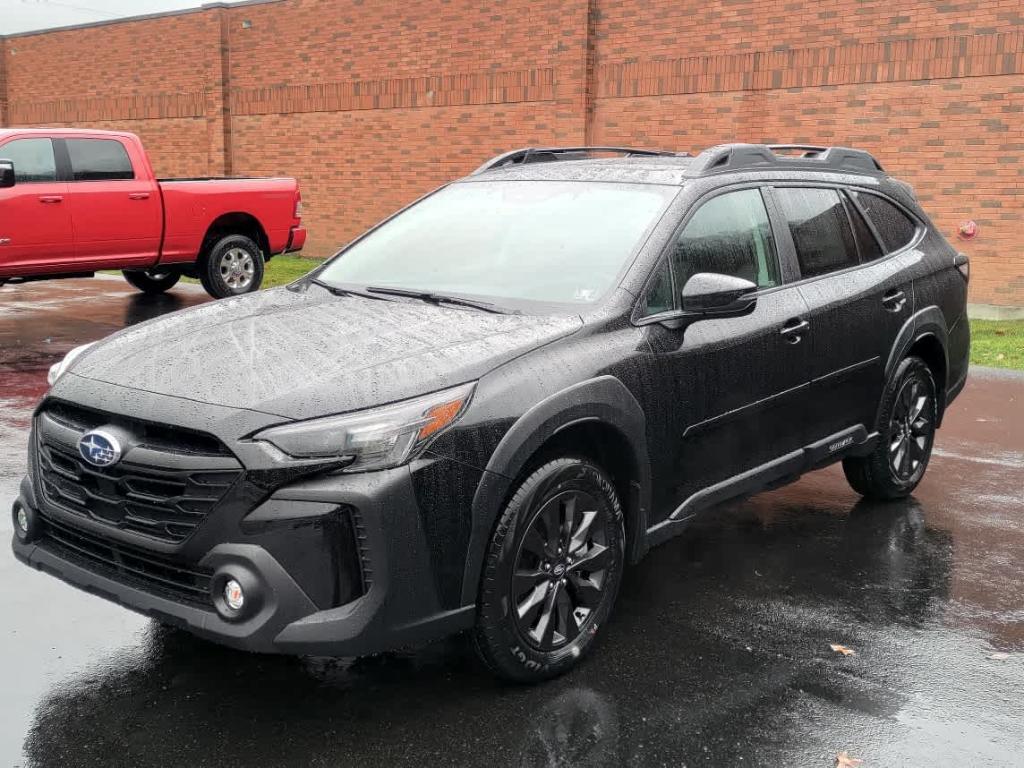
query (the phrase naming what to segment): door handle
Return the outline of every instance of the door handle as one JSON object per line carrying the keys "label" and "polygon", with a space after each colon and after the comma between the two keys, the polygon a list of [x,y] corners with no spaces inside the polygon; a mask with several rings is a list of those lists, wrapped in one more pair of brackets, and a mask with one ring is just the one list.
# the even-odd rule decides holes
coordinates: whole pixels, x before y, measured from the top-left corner
{"label": "door handle", "polygon": [[800,342],[803,336],[810,327],[810,322],[798,318],[787,321],[780,331],[787,343],[796,344]]}
{"label": "door handle", "polygon": [[131,200],[145,200],[150,198],[150,192],[136,192],[134,193],[129,193],[127,197]]}
{"label": "door handle", "polygon": [[46,195],[38,197],[40,202],[46,204],[51,204],[60,203],[64,200],[63,196],[57,195]]}
{"label": "door handle", "polygon": [[882,297],[882,302],[887,311],[896,313],[901,311],[906,302],[905,292],[901,290],[895,290],[887,293]]}

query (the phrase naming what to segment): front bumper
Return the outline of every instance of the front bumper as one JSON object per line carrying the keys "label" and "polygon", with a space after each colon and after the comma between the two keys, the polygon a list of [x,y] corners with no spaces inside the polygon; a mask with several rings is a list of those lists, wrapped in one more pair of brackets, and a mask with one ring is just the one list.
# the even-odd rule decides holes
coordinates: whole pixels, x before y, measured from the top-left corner
{"label": "front bumper", "polygon": [[[42,502],[28,477],[23,480],[18,503],[42,520],[40,537],[27,544],[14,537],[13,552],[20,561],[80,588],[197,635],[241,650],[274,653],[356,656],[421,643],[467,628],[473,623],[474,605],[445,610],[441,605],[409,467],[363,475],[325,476],[284,487],[247,514],[228,539],[211,547],[191,567],[210,575],[210,599],[184,599],[78,555],[79,551],[60,544],[57,531],[66,532],[75,522]],[[297,575],[305,556],[299,530],[322,530],[339,509],[357,514],[361,583],[358,596],[334,607],[323,607],[324,598],[309,588],[309,574]],[[236,619],[225,618],[214,608],[213,597],[226,574],[243,574],[247,585],[246,612]],[[124,549],[113,543],[115,562],[125,562]],[[85,535],[95,539],[95,527]]]}

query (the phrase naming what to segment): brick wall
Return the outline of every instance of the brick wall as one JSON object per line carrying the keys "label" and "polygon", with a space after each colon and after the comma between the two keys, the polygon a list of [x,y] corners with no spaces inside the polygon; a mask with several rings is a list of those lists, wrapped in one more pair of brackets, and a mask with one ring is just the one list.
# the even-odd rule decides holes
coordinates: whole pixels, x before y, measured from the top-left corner
{"label": "brick wall", "polygon": [[0,40],[0,124],[55,124],[129,128],[144,137],[160,175],[290,173],[302,181],[311,254],[324,255],[386,214],[501,150],[530,143],[636,143],[692,150],[729,140],[851,144],[869,149],[890,169],[914,184],[937,224],[952,240],[962,219],[978,221],[979,237],[961,246],[973,257],[972,301],[1024,307],[1024,12],[1019,0],[900,0],[793,0],[782,7],[766,0],[513,0],[484,4],[464,0],[424,0],[401,4],[383,0],[272,0]]}

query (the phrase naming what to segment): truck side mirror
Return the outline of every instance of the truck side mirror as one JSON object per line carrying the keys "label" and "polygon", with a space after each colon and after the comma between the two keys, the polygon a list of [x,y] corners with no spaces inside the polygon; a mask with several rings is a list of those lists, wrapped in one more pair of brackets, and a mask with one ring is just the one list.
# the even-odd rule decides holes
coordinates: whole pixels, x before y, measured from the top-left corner
{"label": "truck side mirror", "polygon": [[7,188],[12,187],[16,184],[14,165],[12,161],[6,160],[0,160],[0,188]]}

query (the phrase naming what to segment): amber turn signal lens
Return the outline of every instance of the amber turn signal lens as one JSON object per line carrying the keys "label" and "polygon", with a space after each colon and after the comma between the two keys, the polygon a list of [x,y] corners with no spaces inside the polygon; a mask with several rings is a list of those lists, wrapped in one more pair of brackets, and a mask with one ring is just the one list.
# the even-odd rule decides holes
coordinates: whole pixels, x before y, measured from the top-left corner
{"label": "amber turn signal lens", "polygon": [[419,429],[418,439],[422,440],[434,434],[448,426],[458,415],[465,401],[460,399],[429,408],[425,415],[429,420]]}

